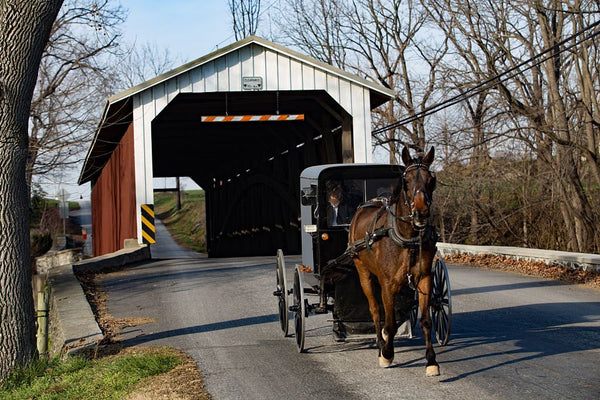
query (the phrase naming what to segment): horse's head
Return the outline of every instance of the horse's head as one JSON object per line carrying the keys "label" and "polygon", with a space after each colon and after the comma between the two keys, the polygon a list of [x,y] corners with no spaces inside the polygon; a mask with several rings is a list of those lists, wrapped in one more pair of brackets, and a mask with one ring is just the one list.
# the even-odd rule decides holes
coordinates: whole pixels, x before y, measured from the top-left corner
{"label": "horse's head", "polygon": [[435,175],[429,168],[434,159],[435,152],[433,146],[425,156],[418,156],[412,159],[408,150],[405,146],[402,152],[402,159],[406,168],[403,175],[402,184],[405,204],[409,209],[413,225],[416,229],[421,230],[425,228],[429,222],[430,212],[436,181]]}

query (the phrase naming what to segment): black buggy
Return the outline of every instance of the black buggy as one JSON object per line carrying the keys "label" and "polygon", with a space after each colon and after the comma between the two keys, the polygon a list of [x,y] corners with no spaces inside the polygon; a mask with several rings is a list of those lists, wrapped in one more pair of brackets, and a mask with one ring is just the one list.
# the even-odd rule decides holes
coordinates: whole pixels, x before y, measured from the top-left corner
{"label": "black buggy", "polygon": [[[333,313],[333,333],[337,340],[343,341],[352,335],[374,334],[374,327],[366,298],[363,293],[348,244],[348,229],[354,211],[362,204],[374,198],[389,198],[403,170],[402,166],[377,164],[331,164],[309,167],[303,171],[300,178],[301,197],[302,263],[295,265],[293,281],[290,287],[286,277],[285,259],[282,250],[277,251],[276,275],[277,285],[274,294],[277,298],[280,326],[284,336],[288,336],[289,320],[293,316],[296,342],[299,353],[304,351],[305,341],[306,318],[311,314]],[[434,332],[440,345],[446,345],[450,335],[452,310],[450,287],[446,265],[438,256],[433,265],[433,294],[430,308]],[[395,304],[396,320],[399,326],[398,335],[411,338],[417,319],[418,308],[417,292],[407,286],[397,295]],[[331,197],[341,196],[341,202],[334,208],[330,202]],[[355,243],[353,247],[365,245],[365,243]],[[309,302],[309,296],[318,300]]]}

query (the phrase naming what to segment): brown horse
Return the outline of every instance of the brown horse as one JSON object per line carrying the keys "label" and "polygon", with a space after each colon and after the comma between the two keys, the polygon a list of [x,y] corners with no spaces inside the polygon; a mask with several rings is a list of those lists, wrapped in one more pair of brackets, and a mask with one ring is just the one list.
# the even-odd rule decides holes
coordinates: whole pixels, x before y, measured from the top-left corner
{"label": "brown horse", "polygon": [[[436,178],[429,168],[434,159],[434,147],[423,157],[411,158],[408,149],[404,147],[401,157],[406,168],[390,201],[376,201],[358,209],[351,222],[349,240],[350,244],[360,241],[367,242],[366,249],[358,250],[354,256],[354,262],[358,272],[363,291],[368,300],[370,312],[376,328],[380,367],[390,367],[394,356],[394,337],[398,329],[394,311],[395,297],[406,284],[418,290],[421,329],[425,338],[427,367],[426,376],[439,376],[439,370],[432,344],[431,335],[432,326],[429,308],[432,291],[432,263],[436,250],[437,235],[430,222],[430,209]],[[382,331],[379,301],[375,297],[377,281],[380,286],[385,318],[384,327]]]}

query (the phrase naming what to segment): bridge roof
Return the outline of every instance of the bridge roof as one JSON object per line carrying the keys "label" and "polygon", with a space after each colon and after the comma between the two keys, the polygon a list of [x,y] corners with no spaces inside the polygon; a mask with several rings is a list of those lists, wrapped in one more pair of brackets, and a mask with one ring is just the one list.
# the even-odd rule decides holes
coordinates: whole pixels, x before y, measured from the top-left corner
{"label": "bridge roof", "polygon": [[[277,93],[277,101],[288,102],[289,109],[305,109],[316,113],[317,107],[329,115],[317,122],[327,129],[333,129],[328,119],[340,119],[339,114],[362,112],[353,97],[358,90],[367,90],[369,98],[369,111],[394,97],[394,91],[310,57],[256,36],[251,36],[188,63],[115,95],[107,100],[100,123],[88,152],[79,177],[79,185],[92,180],[98,176],[134,118],[134,108],[144,104],[143,96],[151,97],[155,103],[166,109],[157,123],[157,131],[180,129],[174,120],[202,105],[204,112],[218,115],[223,96],[228,101],[226,93],[235,93],[230,98],[233,104],[237,100],[255,114],[265,113],[266,107],[259,107],[264,103],[273,104],[273,93]],[[264,89],[259,93],[245,91],[241,86],[241,76],[248,76],[246,71],[250,71],[250,75],[272,75],[264,78]],[[160,166],[174,160],[170,159],[155,164],[156,176],[161,176]],[[187,176],[185,172],[169,175],[164,175],[174,171],[164,171],[162,176]],[[189,122],[181,131],[193,132]],[[301,98],[297,93],[304,91],[309,100]],[[208,129],[206,138],[219,137],[216,132],[211,136]],[[229,129],[228,134],[235,135],[237,130]],[[257,140],[268,141],[268,136]],[[161,109],[152,117],[157,117]],[[255,74],[258,69],[262,74]]]}

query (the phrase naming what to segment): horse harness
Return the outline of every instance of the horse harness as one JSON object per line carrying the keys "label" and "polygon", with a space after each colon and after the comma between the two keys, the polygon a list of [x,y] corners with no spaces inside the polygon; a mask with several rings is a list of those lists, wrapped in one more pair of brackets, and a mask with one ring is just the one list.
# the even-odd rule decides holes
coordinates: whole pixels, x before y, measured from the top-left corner
{"label": "horse harness", "polygon": [[[409,270],[416,264],[417,254],[422,261],[422,248],[428,248],[435,247],[438,239],[438,235],[433,225],[427,224],[424,229],[420,230],[418,235],[408,238],[402,235],[398,227],[397,221],[405,222],[409,222],[411,217],[400,217],[394,214],[392,210],[389,197],[381,197],[367,202],[360,205],[358,208],[377,207],[378,211],[374,217],[364,238],[349,244],[345,252],[336,261],[343,259],[348,261],[357,257],[360,252],[368,249],[370,250],[375,242],[388,236],[398,247],[409,249],[410,255]],[[408,275],[408,282],[411,289],[416,290],[416,283],[413,279],[412,275],[409,271]],[[386,220],[383,226],[376,228],[377,224],[385,216]],[[422,262],[420,268],[422,273]]]}

